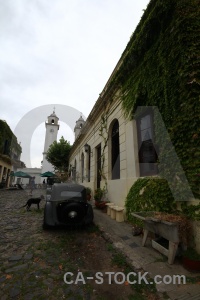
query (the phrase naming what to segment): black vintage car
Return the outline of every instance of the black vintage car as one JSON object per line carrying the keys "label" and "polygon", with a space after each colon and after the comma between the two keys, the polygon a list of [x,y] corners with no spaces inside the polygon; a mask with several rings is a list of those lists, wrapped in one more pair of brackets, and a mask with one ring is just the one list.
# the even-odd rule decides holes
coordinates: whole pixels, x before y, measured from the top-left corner
{"label": "black vintage car", "polygon": [[87,202],[86,195],[86,188],[82,185],[70,183],[54,183],[51,188],[47,189],[46,203],[45,206],[44,213],[43,228],[46,229],[58,225],[70,225],[68,226],[86,225],[93,223],[93,210],[91,205]]}

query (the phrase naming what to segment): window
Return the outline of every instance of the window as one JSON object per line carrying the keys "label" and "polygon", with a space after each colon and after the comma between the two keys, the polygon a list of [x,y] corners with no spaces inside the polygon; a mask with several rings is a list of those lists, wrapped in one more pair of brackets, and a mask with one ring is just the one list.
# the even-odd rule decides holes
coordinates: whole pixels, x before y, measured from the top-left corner
{"label": "window", "polygon": [[83,184],[84,178],[84,155],[82,152],[81,159],[81,180]]}
{"label": "window", "polygon": [[65,197],[67,201],[68,200],[71,200],[73,198],[81,198],[82,196],[81,192],[67,191],[62,191],[60,195],[61,197]]}
{"label": "window", "polygon": [[158,173],[157,164],[156,165],[157,159],[157,154],[155,148],[154,141],[153,118],[152,113],[146,113],[148,114],[144,115],[137,120],[138,137],[139,153],[140,174],[141,176],[148,175],[154,175]]}
{"label": "window", "polygon": [[101,144],[97,146],[96,149],[97,157],[96,164],[97,184],[97,188],[100,188],[101,180]]}
{"label": "window", "polygon": [[77,166],[76,168],[77,163],[76,162],[76,158],[74,162],[74,167],[72,167],[72,178],[75,182],[76,180],[76,170]]}
{"label": "window", "polygon": [[10,141],[9,140],[5,140],[4,145],[3,154],[8,155],[10,155]]}
{"label": "window", "polygon": [[88,177],[88,182],[90,182],[90,178],[91,168],[91,148],[89,145],[88,158],[88,175],[87,173]]}
{"label": "window", "polygon": [[119,179],[120,177],[120,159],[119,136],[119,124],[118,120],[116,120],[113,125],[111,135],[112,142],[111,147],[111,155],[112,173],[112,179]]}

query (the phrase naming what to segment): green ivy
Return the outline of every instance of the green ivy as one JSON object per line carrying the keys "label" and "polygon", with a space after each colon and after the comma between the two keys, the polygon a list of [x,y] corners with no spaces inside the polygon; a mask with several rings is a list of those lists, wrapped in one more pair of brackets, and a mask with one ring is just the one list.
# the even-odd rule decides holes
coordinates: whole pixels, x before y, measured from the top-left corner
{"label": "green ivy", "polygon": [[[14,148],[17,152],[19,155],[22,151],[21,146],[18,144],[16,136],[14,135],[9,126],[4,120],[0,120],[0,154],[3,154],[10,155],[11,151],[11,148]],[[7,159],[7,161],[4,155],[0,157],[2,159],[8,163],[8,160],[10,164],[10,159]],[[7,149],[4,149],[5,145],[5,141],[7,141]]]}
{"label": "green ivy", "polygon": [[140,178],[134,183],[129,192],[127,196],[125,204],[127,217],[130,222],[136,219],[131,215],[132,212],[149,211],[159,211],[163,212],[172,213],[177,207],[173,197],[166,180],[157,178],[149,178]]}
{"label": "green ivy", "polygon": [[[133,118],[135,112],[138,106],[156,106],[159,110],[186,177],[195,198],[199,198],[200,176],[196,175],[200,173],[200,77],[200,0],[151,0],[140,22],[130,40],[121,58],[122,62],[112,82],[120,89],[122,105],[126,117]],[[158,165],[160,175],[164,178],[169,178],[176,189],[176,195],[182,200],[186,200],[187,195],[184,184],[179,184],[182,174],[172,158],[172,150],[168,145],[168,141],[163,137],[163,133],[161,127],[155,123],[155,142],[160,145],[159,154],[159,159],[162,160],[162,167]]]}
{"label": "green ivy", "polygon": [[[125,204],[127,217],[128,221],[130,221],[141,226],[141,222],[130,214],[134,212],[149,211],[156,211],[170,213],[175,213],[175,214],[179,213],[176,200],[175,201],[168,184],[167,180],[158,178],[153,178],[148,177],[144,178],[139,178],[132,186],[129,191],[128,195],[127,195]],[[200,205],[189,205],[185,202],[180,202],[181,204],[182,213],[189,218],[193,220],[200,220]]]}
{"label": "green ivy", "polygon": [[9,156],[0,154],[0,160],[1,160],[7,163],[7,164],[11,164],[11,158]]}
{"label": "green ivy", "polygon": [[197,220],[200,221],[200,204],[196,205],[186,205],[188,204],[184,202],[183,204],[182,202],[181,208],[183,213],[189,218],[193,220]]}
{"label": "green ivy", "polygon": [[108,112],[106,111],[101,117],[100,129],[99,130],[99,135],[102,139],[103,147],[102,146],[101,161],[101,169],[99,171],[102,177],[105,181],[106,187],[107,185],[107,178],[105,174],[104,173],[105,155],[105,150],[107,146],[109,136],[108,133],[108,127],[107,123],[108,117]]}

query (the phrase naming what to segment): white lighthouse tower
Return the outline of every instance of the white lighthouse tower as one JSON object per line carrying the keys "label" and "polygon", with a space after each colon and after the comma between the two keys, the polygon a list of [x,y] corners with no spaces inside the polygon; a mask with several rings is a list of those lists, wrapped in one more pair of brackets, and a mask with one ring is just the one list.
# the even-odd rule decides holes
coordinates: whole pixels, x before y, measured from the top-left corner
{"label": "white lighthouse tower", "polygon": [[42,174],[43,173],[48,171],[53,172],[54,170],[53,166],[46,160],[46,154],[50,145],[55,141],[57,141],[57,136],[59,128],[58,120],[59,120],[55,113],[55,109],[54,107],[53,113],[49,116],[48,117],[47,121],[45,122],[46,130],[45,140],[43,156],[42,170]]}

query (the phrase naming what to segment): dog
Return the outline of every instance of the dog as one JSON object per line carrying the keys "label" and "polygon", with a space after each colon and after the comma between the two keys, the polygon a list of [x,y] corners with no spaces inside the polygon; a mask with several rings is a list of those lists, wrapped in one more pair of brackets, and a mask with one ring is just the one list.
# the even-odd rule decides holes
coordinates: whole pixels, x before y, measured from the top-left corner
{"label": "dog", "polygon": [[37,204],[38,209],[40,208],[39,205],[41,200],[45,198],[44,197],[42,194],[40,197],[36,198],[32,198],[28,199],[28,200],[25,205],[24,205],[21,207],[19,208],[26,207],[27,211],[29,211],[32,204]]}

